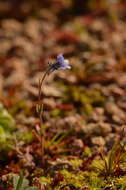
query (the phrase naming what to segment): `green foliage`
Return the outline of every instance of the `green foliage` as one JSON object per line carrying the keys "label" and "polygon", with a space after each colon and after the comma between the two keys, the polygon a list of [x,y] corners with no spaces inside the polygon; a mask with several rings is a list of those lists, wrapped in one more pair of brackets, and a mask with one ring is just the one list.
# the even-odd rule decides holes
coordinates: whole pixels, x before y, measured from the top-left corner
{"label": "green foliage", "polygon": [[118,139],[113,146],[107,158],[105,158],[101,153],[102,163],[103,161],[102,165],[103,164],[101,168],[99,168],[101,172],[101,174],[105,176],[105,177],[112,176],[117,176],[121,174],[119,174],[121,167],[121,166],[125,165],[126,161],[126,154],[125,154],[126,152],[124,148],[124,145],[121,144],[121,140],[119,139]]}
{"label": "green foliage", "polygon": [[[63,177],[63,180],[60,181],[59,184],[56,185],[54,189],[53,187],[54,190],[69,189],[73,188],[74,189],[78,190],[83,187],[87,188],[91,190],[99,190],[103,187],[105,186],[105,180],[104,182],[103,178],[99,177],[97,173],[93,172],[77,172],[69,171],[65,169],[64,169],[60,171],[60,175],[64,176]],[[50,187],[51,190],[51,186],[52,178],[48,176],[46,177],[41,177],[40,179],[41,183],[47,187]]]}
{"label": "green foliage", "polygon": [[106,188],[110,188],[110,186],[114,189],[124,190],[126,187],[126,178],[125,174],[126,158],[126,152],[124,147],[126,146],[122,145],[121,139],[118,139],[113,146],[110,152],[107,157],[106,157],[101,154],[101,159],[95,159],[92,163],[93,170],[94,170],[99,178],[100,180],[101,176],[103,179],[102,179],[105,183],[106,184],[105,186]]}
{"label": "green foliage", "polygon": [[[14,139],[12,135],[7,131],[5,131],[5,130],[1,125],[0,128],[0,151],[4,151],[5,153],[9,151],[11,148],[12,150],[12,148],[14,145]],[[0,154],[0,160],[3,159],[1,160],[5,159],[4,154]]]}
{"label": "green foliage", "polygon": [[85,148],[82,155],[84,157],[90,157],[92,154],[91,148],[87,147],[85,147]]}
{"label": "green foliage", "polygon": [[13,182],[14,190],[37,190],[37,188],[35,187],[30,187],[29,185],[29,181],[21,176],[17,176],[19,175],[13,177]]}
{"label": "green foliage", "polygon": [[53,190],[70,189],[72,188],[78,190],[83,187],[88,189],[93,190],[110,189],[108,188],[115,190],[113,189],[124,190],[126,187],[126,176],[123,176],[119,178],[118,177],[114,178],[112,177],[107,180],[102,176],[98,176],[100,175],[96,172],[95,171],[79,172],[67,171],[69,170],[63,169],[65,170],[61,170],[60,173],[63,177],[63,180],[59,182],[56,186],[52,188],[51,185],[53,180],[54,179],[49,176],[45,177],[44,176],[40,178],[40,182],[46,187],[46,189],[50,190],[55,189]]}
{"label": "green foliage", "polygon": [[70,163],[74,169],[78,169],[79,165],[80,167],[82,163],[82,160],[77,158],[76,159],[72,159],[71,158]]}
{"label": "green foliage", "polygon": [[116,178],[115,183],[115,184],[119,189],[120,190],[125,190],[126,188],[126,176],[121,176],[123,177]]}
{"label": "green foliage", "polygon": [[[15,128],[15,122],[11,115],[8,112],[3,106],[0,102],[0,151],[2,150],[7,151],[13,143],[12,141],[13,137],[12,137],[11,133]],[[2,159],[2,154],[0,158]]]}
{"label": "green foliage", "polygon": [[61,116],[62,115],[62,111],[60,109],[56,108],[51,111],[51,116],[55,118]]}
{"label": "green foliage", "polygon": [[66,132],[58,132],[51,138],[53,139],[47,140],[45,142],[45,148],[46,150],[50,150],[52,152],[56,153],[56,149],[58,148],[59,153],[61,151],[63,153],[62,151],[64,150],[65,152],[65,147],[63,146],[65,145],[60,145],[60,142],[62,144],[63,140],[69,136],[73,131],[75,129],[71,129]]}
{"label": "green foliage", "polygon": [[15,122],[11,115],[10,115],[6,109],[5,109],[1,103],[0,104],[0,126],[5,130],[10,132],[11,131],[14,129],[15,129]]}
{"label": "green foliage", "polygon": [[47,177],[42,176],[40,179],[40,181],[43,185],[47,185],[51,184],[51,179],[48,175]]}
{"label": "green foliage", "polygon": [[[93,160],[91,165],[89,166],[89,170],[83,171],[78,170],[81,166],[83,162],[83,161],[77,158],[75,159],[70,160],[69,163],[72,167],[73,169],[70,171],[66,169],[60,170],[58,171],[63,178],[57,183],[55,187],[53,187],[54,190],[67,189],[74,189],[78,190],[81,188],[86,188],[92,190],[110,189],[117,190],[115,189],[121,190],[125,190],[126,188],[126,184],[125,167],[124,170],[124,174],[118,172],[123,171],[123,166],[125,166],[126,164],[126,156],[124,146],[122,144],[120,139],[118,139],[113,146],[108,156],[106,157],[102,155],[101,157],[97,157]],[[40,180],[43,185],[48,189],[51,190],[51,185],[53,181],[53,180],[52,176],[48,175],[47,177],[41,177]]]}
{"label": "green foliage", "polygon": [[92,113],[94,105],[95,106],[103,106],[104,104],[105,99],[100,92],[101,91],[95,90],[88,90],[88,91],[83,87],[82,86],[78,87],[74,86],[70,86],[70,87],[65,89],[64,100],[64,102],[72,102],[76,105],[78,106],[75,108],[79,109],[80,112],[85,114],[90,115]]}
{"label": "green foliage", "polygon": [[85,183],[83,173],[79,172],[76,174],[75,172],[75,174],[66,170],[63,170],[59,172],[63,175],[64,179],[65,180],[60,183],[62,184],[73,184],[76,188],[80,188],[85,185]]}
{"label": "green foliage", "polygon": [[0,127],[0,150],[4,150],[3,149],[5,150],[7,147],[7,143],[8,145],[7,140],[9,136],[10,135],[6,132],[5,131],[2,127],[1,125]]}
{"label": "green foliage", "polygon": [[103,189],[101,188],[105,186],[105,182],[102,177],[99,177],[97,173],[92,171],[89,172],[85,172],[84,174],[84,178],[85,182],[88,186],[89,188],[90,186],[90,190],[98,190]]}
{"label": "green foliage", "polygon": [[3,128],[2,127],[1,125],[0,127],[0,144],[5,143],[6,139],[6,134]]}
{"label": "green foliage", "polygon": [[21,139],[26,143],[31,143],[33,139],[33,133],[30,131],[26,132],[23,132],[21,135]]}
{"label": "green foliage", "polygon": [[[73,172],[68,172],[70,171],[63,169],[65,170],[61,170],[60,173],[63,177],[63,180],[60,181],[58,185],[54,188],[52,189],[59,190],[65,185],[69,185],[67,186],[72,185],[74,186],[74,187],[78,189],[79,188],[83,186],[81,185],[85,185],[84,178],[81,172],[77,174],[71,173]],[[41,177],[40,179],[41,183],[47,187],[48,187],[52,188],[50,187],[51,185],[51,181],[52,181],[51,177],[47,176],[48,177]]]}

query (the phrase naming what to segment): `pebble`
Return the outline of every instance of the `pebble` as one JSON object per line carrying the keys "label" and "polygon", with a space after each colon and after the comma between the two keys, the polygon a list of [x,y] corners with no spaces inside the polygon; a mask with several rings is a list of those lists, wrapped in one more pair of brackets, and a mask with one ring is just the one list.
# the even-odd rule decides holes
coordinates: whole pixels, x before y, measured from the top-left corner
{"label": "pebble", "polygon": [[112,130],[111,125],[108,123],[102,122],[98,122],[100,123],[91,123],[86,126],[84,127],[86,128],[83,128],[84,133],[87,134],[92,134],[104,136],[108,135],[108,132],[109,134]]}
{"label": "pebble", "polygon": [[105,145],[105,141],[103,137],[99,136],[95,136],[97,137],[93,137],[91,140],[92,144],[100,146],[104,146]]}

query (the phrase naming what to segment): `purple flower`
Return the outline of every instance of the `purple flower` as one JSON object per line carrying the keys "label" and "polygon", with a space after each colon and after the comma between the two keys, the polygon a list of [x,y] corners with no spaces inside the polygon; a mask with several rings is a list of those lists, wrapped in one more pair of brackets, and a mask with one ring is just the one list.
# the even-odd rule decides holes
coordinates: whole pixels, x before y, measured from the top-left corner
{"label": "purple flower", "polygon": [[56,70],[61,69],[69,69],[72,67],[69,65],[69,61],[64,59],[63,55],[61,54],[60,53],[57,57],[56,62],[54,64],[50,65],[49,71],[48,75],[49,74]]}

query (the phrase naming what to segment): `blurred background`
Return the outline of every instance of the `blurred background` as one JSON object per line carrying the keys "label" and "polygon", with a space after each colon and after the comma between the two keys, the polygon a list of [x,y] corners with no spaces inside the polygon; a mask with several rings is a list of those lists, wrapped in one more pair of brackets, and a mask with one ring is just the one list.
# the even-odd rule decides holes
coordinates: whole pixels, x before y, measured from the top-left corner
{"label": "blurred background", "polygon": [[[122,89],[125,90],[125,76],[124,78],[126,67],[126,27],[125,23],[126,13],[126,0],[39,0],[0,0],[0,73],[0,96],[1,100],[7,108],[14,110],[13,107],[14,106],[24,99],[32,102],[37,100],[38,90],[38,79],[47,66],[47,62],[54,60],[59,53],[63,53],[65,57],[69,59],[72,66],[72,70],[67,72],[57,72],[55,76],[50,77],[49,81],[47,83],[49,89],[45,88],[45,101],[47,105],[47,111],[51,109],[55,110],[53,114],[59,115],[61,111],[57,111],[57,104],[69,104],[75,108],[75,112],[86,115],[90,114],[96,106],[103,106],[104,102],[110,99],[110,101],[117,101],[118,95],[111,100],[111,96],[104,91],[103,87],[111,84],[115,84]],[[95,89],[99,92],[91,92],[91,97],[95,96],[94,100],[89,100],[88,94],[84,97],[79,97],[83,94],[89,91],[89,87],[92,91]],[[48,97],[55,98],[51,103],[47,102]],[[74,86],[80,87],[77,95]],[[126,100],[122,97],[122,101],[119,106],[123,107],[122,102]],[[72,109],[68,105],[68,110],[71,111]],[[51,87],[53,82],[54,86],[49,88],[49,84]],[[17,111],[12,111],[14,115]],[[58,84],[58,91],[56,87]],[[76,107],[77,102],[79,106]],[[64,111],[61,115],[64,115]],[[62,97],[62,99],[57,99]]]}
{"label": "blurred background", "polygon": [[[44,94],[45,112],[45,121],[50,125],[49,119],[53,118],[55,123],[59,117],[64,118],[68,116],[74,117],[78,113],[86,123],[90,122],[95,113],[103,115],[102,120],[106,122],[111,122],[115,124],[125,124],[124,116],[126,107],[125,99],[126,77],[125,79],[126,63],[126,25],[125,21],[126,17],[126,0],[35,0],[0,0],[0,88],[0,99],[3,104],[10,112],[17,122],[21,120],[17,117],[33,116],[35,122],[38,117],[35,111],[33,103],[38,99],[38,80],[42,75],[47,65],[48,61],[54,61],[58,53],[63,53],[65,58],[69,59],[72,69],[66,72],[58,72],[54,75],[50,76],[47,82],[45,82]],[[111,112],[108,108],[113,106]]]}
{"label": "blurred background", "polygon": [[125,8],[126,4],[125,0],[85,0],[87,1],[79,0],[35,0],[37,1],[31,0],[26,1],[24,0],[1,0],[0,3],[0,17],[3,18],[16,18],[22,20],[26,17],[29,16],[38,16],[42,10],[43,9],[48,9],[58,15],[62,15],[70,17],[77,15],[81,15],[90,13],[93,15],[107,16],[110,14],[114,15],[115,13],[119,16],[124,18],[125,16]]}
{"label": "blurred background", "polygon": [[125,0],[85,0],[87,1],[79,0],[35,0],[37,1],[31,0],[26,1],[24,0],[1,0],[0,3],[0,17],[3,18],[15,18],[23,20],[25,17],[30,16],[37,16],[39,15],[41,10],[45,8],[45,9],[49,9],[53,12],[58,15],[62,15],[71,17],[77,15],[81,15],[90,13],[93,15],[98,15],[107,16],[110,14],[115,14],[119,15],[124,18],[125,16],[125,8],[126,4]]}

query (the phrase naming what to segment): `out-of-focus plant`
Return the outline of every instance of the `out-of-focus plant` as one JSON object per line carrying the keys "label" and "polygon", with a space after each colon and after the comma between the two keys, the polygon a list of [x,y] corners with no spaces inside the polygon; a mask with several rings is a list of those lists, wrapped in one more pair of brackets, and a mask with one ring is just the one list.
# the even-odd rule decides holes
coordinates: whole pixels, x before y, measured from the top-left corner
{"label": "out-of-focus plant", "polygon": [[0,102],[0,151],[2,150],[6,150],[4,151],[8,150],[13,143],[13,138],[11,134],[11,133],[15,128],[15,122],[13,118],[9,113]]}
{"label": "out-of-focus plant", "polygon": [[13,118],[3,106],[0,102],[0,125],[4,130],[8,131],[12,131],[15,127],[15,122]]}
{"label": "out-of-focus plant", "polygon": [[29,181],[26,179],[21,176],[23,175],[18,176],[20,175],[17,175],[13,177],[13,186],[14,190],[37,190],[37,187],[33,187],[29,186]]}
{"label": "out-of-focus plant", "polygon": [[117,176],[123,175],[121,174],[125,173],[126,163],[126,155],[125,144],[122,144],[122,138],[120,137],[114,144],[107,157],[107,158],[101,153],[100,152],[100,156],[102,160],[97,162],[98,161],[94,162],[94,166],[95,168],[95,165],[98,170],[100,175],[105,176],[105,178]]}
{"label": "out-of-focus plant", "polygon": [[69,65],[69,61],[64,59],[63,55],[61,54],[59,54],[56,59],[55,63],[49,63],[49,65],[43,76],[39,81],[38,90],[39,91],[38,94],[38,103],[36,107],[37,112],[39,116],[40,122],[40,127],[39,134],[41,137],[41,151],[42,161],[42,165],[44,165],[45,159],[44,161],[44,157],[45,141],[45,127],[43,125],[43,110],[44,112],[42,100],[43,98],[43,93],[42,91],[43,83],[46,77],[53,72],[59,69],[69,69],[72,67]]}

